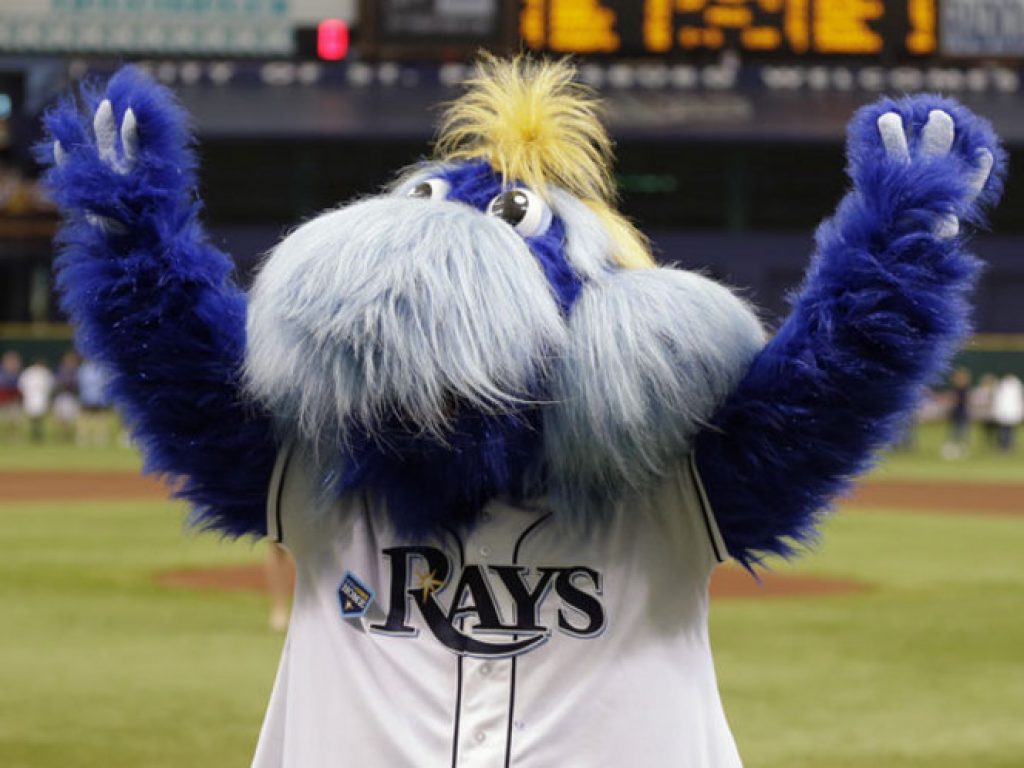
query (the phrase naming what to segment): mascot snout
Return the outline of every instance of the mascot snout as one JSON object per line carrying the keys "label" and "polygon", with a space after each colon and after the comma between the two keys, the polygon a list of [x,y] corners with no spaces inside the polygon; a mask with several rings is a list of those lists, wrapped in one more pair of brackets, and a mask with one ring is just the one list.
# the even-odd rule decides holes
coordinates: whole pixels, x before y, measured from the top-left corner
{"label": "mascot snout", "polygon": [[310,438],[355,427],[367,430],[394,418],[418,431],[444,434],[454,400],[463,401],[484,412],[499,413],[517,408],[539,394],[548,362],[565,346],[566,324],[542,270],[524,241],[505,223],[463,203],[387,196],[365,200],[320,216],[294,231],[272,252],[253,289],[248,321],[247,384],[254,396]]}

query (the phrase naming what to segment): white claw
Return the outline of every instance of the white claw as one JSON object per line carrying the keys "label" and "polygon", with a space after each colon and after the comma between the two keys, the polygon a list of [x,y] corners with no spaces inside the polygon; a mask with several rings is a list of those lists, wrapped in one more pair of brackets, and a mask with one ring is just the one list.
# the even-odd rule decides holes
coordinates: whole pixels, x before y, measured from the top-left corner
{"label": "white claw", "polygon": [[121,136],[125,167],[129,169],[134,166],[138,156],[138,129],[137,120],[132,109],[128,107],[123,117],[121,128]]}
{"label": "white claw", "polygon": [[934,234],[941,239],[948,239],[956,236],[959,232],[959,221],[956,215],[952,213],[948,213],[941,216],[934,228]]}
{"label": "white claw", "polygon": [[67,161],[67,154],[59,140],[55,140],[53,147],[53,153],[54,163],[58,166],[63,166]]}
{"label": "white claw", "polygon": [[949,114],[941,110],[931,110],[928,119],[922,130],[921,139],[921,154],[926,157],[934,157],[947,154],[952,147],[955,136],[955,123]]}
{"label": "white claw", "polygon": [[[968,182],[972,200],[980,194],[991,173],[994,162],[994,157],[988,149],[980,149],[976,155],[976,165],[968,178]],[[954,237],[959,233],[959,222],[956,216],[950,212],[941,216],[934,228],[934,234],[941,239],[946,239]]]}
{"label": "white claw", "polygon": [[125,227],[119,222],[110,218],[91,213],[86,213],[85,217],[89,224],[101,230],[107,234],[120,234],[125,232]]}
{"label": "white claw", "polygon": [[877,121],[877,126],[885,149],[890,158],[909,163],[910,156],[906,137],[900,115],[894,112],[888,112],[879,117]]}
{"label": "white claw", "polygon": [[94,115],[93,126],[99,156],[101,160],[109,166],[114,167],[117,163],[116,143],[117,139],[117,132],[112,105],[108,99],[101,102]]}
{"label": "white claw", "polygon": [[981,149],[977,154],[977,165],[973,173],[970,175],[969,182],[972,193],[976,196],[982,191],[991,173],[994,162],[994,158],[991,152],[986,149]]}

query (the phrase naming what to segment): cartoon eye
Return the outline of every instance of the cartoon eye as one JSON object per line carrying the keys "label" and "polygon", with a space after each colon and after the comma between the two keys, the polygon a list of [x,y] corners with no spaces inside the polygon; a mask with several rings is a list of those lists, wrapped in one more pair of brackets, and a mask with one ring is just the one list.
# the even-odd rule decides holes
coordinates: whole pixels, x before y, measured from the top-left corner
{"label": "cartoon eye", "polygon": [[533,237],[541,235],[549,229],[552,219],[551,210],[541,198],[529,190],[520,188],[503,192],[492,199],[487,208],[487,214],[500,218],[513,227],[522,237]]}
{"label": "cartoon eye", "polygon": [[449,183],[441,178],[431,178],[418,183],[408,191],[407,196],[413,198],[441,200],[446,198],[450,188]]}

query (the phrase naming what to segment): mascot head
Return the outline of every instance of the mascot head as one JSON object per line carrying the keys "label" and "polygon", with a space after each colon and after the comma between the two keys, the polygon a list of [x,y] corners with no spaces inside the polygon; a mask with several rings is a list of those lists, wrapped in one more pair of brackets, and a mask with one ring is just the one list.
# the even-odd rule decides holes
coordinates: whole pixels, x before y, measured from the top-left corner
{"label": "mascot head", "polygon": [[322,464],[326,483],[339,492],[370,490],[399,528],[418,533],[438,525],[470,523],[490,498],[545,495],[561,517],[586,521],[600,516],[631,492],[641,492],[687,452],[692,438],[735,384],[763,340],[760,325],[747,306],[726,289],[695,274],[655,267],[645,240],[614,208],[610,140],[598,120],[598,104],[565,62],[507,61],[484,57],[464,96],[450,106],[441,123],[434,159],[404,173],[388,191],[323,214],[297,229],[275,248],[254,284],[248,324],[247,382],[251,394],[274,414],[282,431],[307,444]]}

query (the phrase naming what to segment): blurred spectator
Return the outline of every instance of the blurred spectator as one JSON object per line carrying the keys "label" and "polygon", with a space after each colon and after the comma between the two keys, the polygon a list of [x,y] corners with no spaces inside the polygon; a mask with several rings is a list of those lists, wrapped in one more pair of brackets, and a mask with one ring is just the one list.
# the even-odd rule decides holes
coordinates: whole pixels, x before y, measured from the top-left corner
{"label": "blurred spectator", "polygon": [[271,611],[269,619],[270,627],[275,631],[282,632],[287,629],[289,620],[289,608],[294,579],[293,566],[286,550],[280,544],[270,541],[266,563],[266,576],[271,599]]}
{"label": "blurred spectator", "polygon": [[20,355],[13,351],[6,351],[0,359],[0,433],[8,438],[17,433],[22,416],[21,405],[21,397],[18,382],[22,367],[22,361]]}
{"label": "blurred spectator", "polygon": [[994,374],[988,373],[981,376],[978,384],[971,392],[969,401],[971,418],[982,426],[984,443],[988,447],[997,447],[997,426],[993,417],[993,406],[995,393],[999,379]]}
{"label": "blurred spectator", "polygon": [[30,437],[33,442],[41,442],[44,435],[44,421],[50,407],[51,398],[55,387],[55,377],[43,360],[36,360],[33,364],[24,370],[19,377],[18,386],[22,399],[22,408],[29,421],[30,427]]}
{"label": "blurred spectator", "polygon": [[23,178],[19,169],[11,167],[0,165],[0,211],[12,215],[23,215],[30,209],[29,191],[30,185]]}
{"label": "blurred spectator", "polygon": [[75,352],[69,351],[63,356],[56,375],[56,392],[53,403],[53,410],[55,423],[58,435],[64,440],[68,442],[72,441],[75,435],[77,420],[79,412],[78,385],[78,378],[79,358]]}
{"label": "blurred spectator", "polygon": [[948,416],[949,426],[949,435],[947,441],[942,450],[943,457],[947,459],[956,459],[965,456],[968,447],[970,432],[970,413],[969,406],[971,375],[969,370],[961,367],[956,369],[952,376],[952,401]]}
{"label": "blurred spectator", "polygon": [[110,441],[110,428],[109,419],[110,403],[107,391],[108,383],[108,374],[102,366],[92,360],[84,360],[78,368],[78,393],[80,408],[77,429],[77,441],[79,445],[95,445],[106,446]]}
{"label": "blurred spectator", "polygon": [[1024,386],[1018,377],[1008,373],[1002,377],[995,390],[992,408],[992,416],[998,432],[998,445],[1001,451],[1012,452],[1015,447],[1016,430],[1024,418]]}

